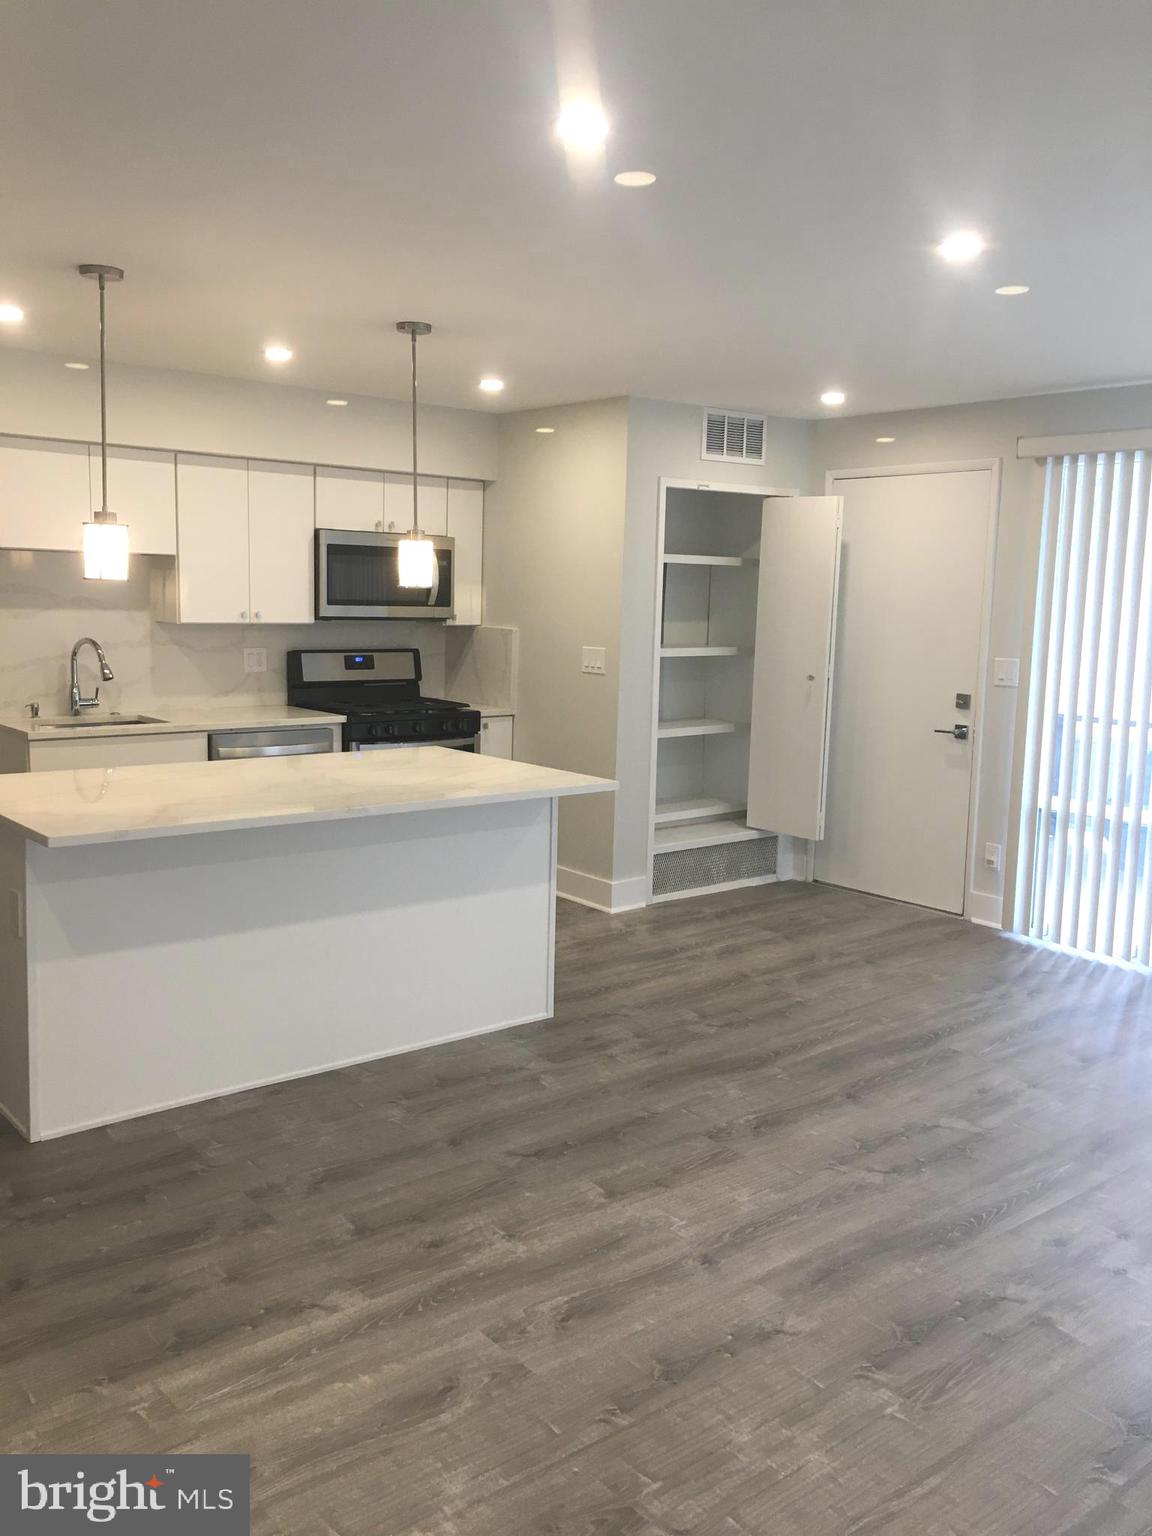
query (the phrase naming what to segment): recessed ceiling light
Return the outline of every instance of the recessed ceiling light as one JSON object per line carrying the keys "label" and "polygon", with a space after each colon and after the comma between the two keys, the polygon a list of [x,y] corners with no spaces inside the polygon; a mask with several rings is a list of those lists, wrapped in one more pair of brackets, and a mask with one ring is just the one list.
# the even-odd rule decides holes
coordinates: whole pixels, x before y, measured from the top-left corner
{"label": "recessed ceiling light", "polygon": [[837,389],[831,389],[822,393],[820,397],[821,403],[827,406],[840,406],[844,404],[846,400],[846,395],[844,391]]}
{"label": "recessed ceiling light", "polygon": [[874,440],[879,444],[888,444],[893,442],[896,440],[894,436],[879,436]]}
{"label": "recessed ceiling light", "polygon": [[333,407],[342,407],[347,406],[348,402],[346,399],[334,398],[326,399],[326,405]]}
{"label": "recessed ceiling light", "polygon": [[87,371],[90,365],[88,363],[79,361],[69,361],[64,364],[66,369],[82,371]]}
{"label": "recessed ceiling light", "polygon": [[588,151],[598,149],[604,144],[609,132],[609,123],[599,103],[584,100],[570,102],[562,109],[555,123],[555,133],[566,148],[579,151]]}
{"label": "recessed ceiling light", "polygon": [[970,230],[959,230],[951,233],[936,246],[937,254],[946,261],[953,264],[964,264],[976,259],[986,250],[986,242],[978,232]]}
{"label": "recessed ceiling light", "polygon": [[547,435],[554,434],[555,428],[548,426],[538,426],[535,430],[538,434]]}
{"label": "recessed ceiling light", "polygon": [[481,391],[491,394],[497,394],[503,391],[505,387],[504,381],[497,377],[491,376],[487,376],[480,379],[478,386]]}
{"label": "recessed ceiling light", "polygon": [[652,185],[656,179],[655,174],[647,171],[621,171],[614,176],[615,183],[623,187],[632,188],[640,188]]}
{"label": "recessed ceiling light", "polygon": [[1029,285],[1006,285],[997,288],[995,291],[998,296],[1021,296],[1027,294],[1030,290]]}
{"label": "recessed ceiling light", "polygon": [[25,317],[24,310],[17,304],[8,302],[0,304],[0,323],[9,324],[17,324],[22,322]]}
{"label": "recessed ceiling light", "polygon": [[264,359],[273,363],[285,363],[292,360],[294,353],[292,349],[282,344],[271,344],[264,347]]}

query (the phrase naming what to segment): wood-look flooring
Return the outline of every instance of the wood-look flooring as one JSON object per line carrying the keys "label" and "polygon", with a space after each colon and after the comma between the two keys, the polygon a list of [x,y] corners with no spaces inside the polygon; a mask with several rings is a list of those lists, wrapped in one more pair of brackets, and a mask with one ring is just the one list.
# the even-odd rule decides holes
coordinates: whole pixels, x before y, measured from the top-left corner
{"label": "wood-look flooring", "polygon": [[0,1133],[0,1449],[28,1451],[247,1451],[254,1457],[254,1532],[303,1536],[1131,1536],[1152,1532],[1152,982],[1135,974],[1039,950],[949,918],[819,886],[778,885],[676,903],[612,919],[561,902],[556,1020],[31,1147]]}

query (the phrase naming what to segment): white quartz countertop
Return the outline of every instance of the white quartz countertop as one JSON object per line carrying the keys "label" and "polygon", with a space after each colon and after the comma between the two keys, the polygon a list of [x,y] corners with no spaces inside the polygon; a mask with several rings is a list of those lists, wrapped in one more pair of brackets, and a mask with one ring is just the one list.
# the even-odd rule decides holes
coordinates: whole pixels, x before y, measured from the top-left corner
{"label": "white quartz countertop", "polygon": [[514,761],[430,746],[388,751],[124,767],[0,775],[0,824],[45,847],[64,847],[438,809],[614,791],[615,781]]}
{"label": "white quartz countertop", "polygon": [[47,716],[35,719],[25,715],[0,715],[0,729],[37,742],[107,736],[127,736],[291,727],[342,723],[346,716],[298,708],[284,704],[244,704],[233,702],[173,706],[161,702],[154,704],[141,704],[138,709],[123,708],[123,715],[139,714],[157,717],[145,723],[124,724],[114,712],[87,711],[77,724],[71,716]]}

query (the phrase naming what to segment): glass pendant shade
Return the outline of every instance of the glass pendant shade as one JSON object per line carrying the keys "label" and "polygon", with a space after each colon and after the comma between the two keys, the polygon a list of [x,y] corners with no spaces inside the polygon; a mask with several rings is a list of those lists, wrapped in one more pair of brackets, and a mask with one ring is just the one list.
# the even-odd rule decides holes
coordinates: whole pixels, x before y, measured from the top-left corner
{"label": "glass pendant shade", "polygon": [[129,565],[129,526],[112,520],[86,521],[83,525],[83,572],[85,579],[125,581],[128,577]]}
{"label": "glass pendant shade", "polygon": [[403,536],[398,545],[398,577],[400,586],[406,588],[432,588],[436,575],[436,556],[432,540],[413,534]]}

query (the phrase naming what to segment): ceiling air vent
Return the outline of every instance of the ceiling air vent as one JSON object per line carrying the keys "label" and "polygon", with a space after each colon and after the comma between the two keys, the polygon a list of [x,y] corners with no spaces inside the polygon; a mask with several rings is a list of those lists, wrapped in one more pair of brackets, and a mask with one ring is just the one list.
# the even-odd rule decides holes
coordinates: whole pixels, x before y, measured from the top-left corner
{"label": "ceiling air vent", "polygon": [[702,460],[764,464],[765,417],[713,410],[707,410],[704,417]]}

